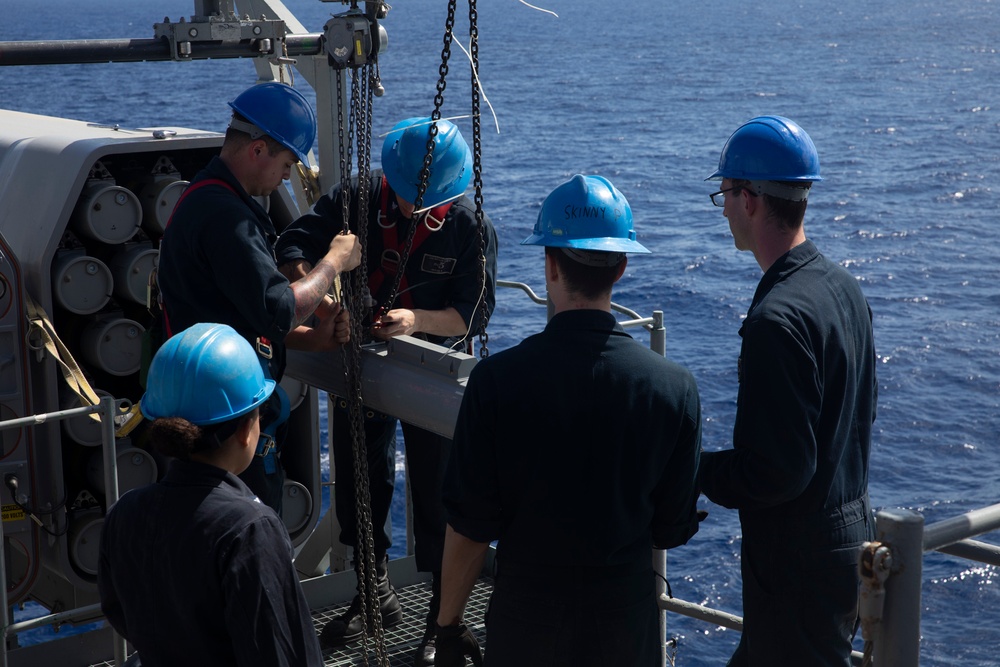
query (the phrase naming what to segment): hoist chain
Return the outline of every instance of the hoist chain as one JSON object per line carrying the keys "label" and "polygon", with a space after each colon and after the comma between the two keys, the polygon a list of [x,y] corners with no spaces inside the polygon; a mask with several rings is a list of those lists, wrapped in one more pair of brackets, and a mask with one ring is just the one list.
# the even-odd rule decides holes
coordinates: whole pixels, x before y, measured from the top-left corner
{"label": "hoist chain", "polygon": [[[341,192],[344,231],[350,230],[350,200],[353,145],[356,138],[358,145],[358,160],[359,168],[357,201],[359,242],[362,248],[362,258],[359,268],[352,271],[342,283],[341,303],[350,311],[351,342],[342,348],[347,390],[345,398],[352,437],[353,471],[355,484],[357,535],[354,558],[362,617],[373,640],[377,663],[385,667],[389,665],[380,613],[372,520],[361,379],[361,344],[365,334],[363,317],[367,307],[366,240],[371,131],[371,88],[369,84],[370,66],[353,71],[348,127],[345,135],[343,112],[343,71],[339,71],[337,78],[338,136],[340,140]],[[368,664],[368,631],[363,634],[362,649],[364,664]]]}
{"label": "hoist chain", "polygon": [[470,53],[472,64],[472,79],[471,84],[472,98],[471,105],[473,133],[473,179],[475,190],[474,200],[478,235],[478,243],[480,270],[478,277],[480,300],[472,320],[473,324],[477,324],[480,343],[480,358],[489,356],[487,325],[488,316],[485,298],[486,278],[486,249],[482,186],[480,97],[478,47],[478,15],[475,0],[469,0],[470,46]]}
{"label": "hoist chain", "polygon": [[[419,224],[426,224],[426,216],[417,214],[423,207],[423,198],[427,188],[438,129],[435,122],[431,122],[425,155],[420,174],[417,194],[414,203],[414,212],[411,216],[405,240],[391,288],[384,303],[380,304],[378,319],[382,318],[391,308],[397,296],[410,254],[414,237]],[[456,0],[449,0],[445,34],[443,39],[442,58],[431,120],[436,121],[440,119],[448,70],[448,62],[450,58],[456,7]]]}

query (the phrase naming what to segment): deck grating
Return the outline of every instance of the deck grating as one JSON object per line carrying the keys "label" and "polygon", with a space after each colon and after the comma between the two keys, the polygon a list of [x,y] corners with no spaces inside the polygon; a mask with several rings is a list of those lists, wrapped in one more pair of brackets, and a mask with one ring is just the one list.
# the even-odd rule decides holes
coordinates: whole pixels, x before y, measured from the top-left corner
{"label": "deck grating", "polygon": [[[389,659],[389,667],[412,667],[413,654],[423,635],[427,609],[431,595],[430,581],[396,589],[404,614],[403,621],[398,625],[385,631],[387,655]],[[493,585],[492,578],[484,576],[478,580],[467,605],[465,616],[470,628],[476,636],[481,647],[485,649],[485,613]],[[324,667],[345,667],[365,664],[361,640],[336,650],[324,650]],[[326,623],[346,610],[351,602],[347,602],[313,611],[312,616],[317,633],[321,632]],[[379,667],[370,639],[368,645],[368,665]],[[114,667],[114,661],[96,663],[90,667]]]}
{"label": "deck grating", "polygon": [[[413,654],[423,636],[427,610],[431,595],[430,582],[424,582],[396,589],[404,614],[403,621],[398,625],[385,631],[387,657],[391,667],[412,667]],[[470,628],[476,636],[481,646],[485,649],[485,612],[492,589],[492,578],[483,577],[478,580],[466,608],[465,618]],[[345,647],[324,651],[324,666],[329,667],[342,667],[366,664],[361,640]],[[313,619],[318,634],[328,621],[340,615],[349,606],[349,602],[313,611]],[[374,648],[369,639],[368,644],[368,665],[377,666]]]}

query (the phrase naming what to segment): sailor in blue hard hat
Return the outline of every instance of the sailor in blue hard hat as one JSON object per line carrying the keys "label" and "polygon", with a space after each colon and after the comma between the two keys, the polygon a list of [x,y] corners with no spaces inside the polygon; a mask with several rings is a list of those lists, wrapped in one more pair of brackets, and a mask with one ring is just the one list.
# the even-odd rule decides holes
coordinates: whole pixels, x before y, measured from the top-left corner
{"label": "sailor in blue hard hat", "polygon": [[434,147],[420,208],[432,208],[457,198],[464,193],[471,179],[473,170],[472,153],[459,130],[450,120],[439,120],[433,123],[426,117],[414,117],[398,122],[384,139],[381,153],[382,169],[404,216],[411,217],[418,196],[431,127],[435,126]]}
{"label": "sailor in blue hard hat", "polygon": [[[630,337],[612,312],[612,289],[626,269],[628,253],[649,253],[636,239],[631,207],[621,192],[605,177],[579,174],[556,187],[544,200],[532,233],[523,244],[544,246],[544,265],[550,316],[543,330],[506,349],[482,358],[470,372],[454,431],[455,435],[442,492],[448,516],[441,602],[437,619],[437,667],[480,665],[569,665],[576,667],[659,664],[661,657],[651,550],[682,546],[698,529],[696,469],[701,435],[700,400],[692,373]],[[497,580],[489,605],[486,656],[480,657],[480,633],[465,617],[467,601],[493,540],[496,544]]]}
{"label": "sailor in blue hard hat", "polygon": [[[413,336],[441,346],[471,351],[471,340],[479,333],[495,306],[497,235],[490,217],[465,193],[473,177],[473,154],[457,126],[449,120],[413,116],[397,122],[385,135],[381,149],[381,169],[372,169],[365,182],[357,175],[347,185],[338,183],[316,201],[311,210],[283,230],[276,247],[277,260],[285,275],[294,280],[315,265],[335,230],[343,227],[347,201],[350,230],[366,229],[367,288],[375,305],[365,323],[373,339],[389,340],[399,336]],[[440,563],[446,525],[439,492],[444,458],[451,440],[415,424],[402,422],[409,490],[413,508],[414,555],[418,571],[432,572],[431,593],[424,631],[414,651],[414,667],[434,665],[433,621],[440,596]],[[383,528],[391,508],[394,485],[397,418],[365,407],[364,437],[367,456],[379,609],[384,629],[400,623],[404,615],[389,578],[387,553],[393,537]],[[335,397],[330,431],[335,474],[335,506],[341,528],[340,541],[355,548],[359,540],[354,483],[354,460],[350,407],[345,397]],[[335,647],[360,640],[364,633],[360,593],[350,607],[323,627],[320,640],[324,647]],[[370,202],[364,220],[356,203],[364,187]]]}
{"label": "sailor in blue hard hat", "polygon": [[625,258],[624,253],[649,253],[648,249],[636,241],[631,208],[623,194],[605,177],[594,175],[585,176],[578,174],[552,191],[543,203],[532,234],[522,241],[522,245],[538,245],[557,248],[578,262],[594,266],[616,265]]}
{"label": "sailor in blue hard hat", "polygon": [[[730,137],[721,152],[718,169],[705,180],[721,180],[720,190],[710,195],[712,203],[723,208],[723,215],[728,219],[736,247],[753,252],[764,269],[791,247],[805,241],[805,234],[801,224],[812,184],[821,180],[818,154],[811,138],[796,122],[781,116],[758,116],[744,123]],[[759,225],[754,225],[746,214],[754,213],[776,222],[780,231],[778,244],[769,243],[770,235]],[[766,197],[766,206],[762,208],[756,205]],[[773,208],[775,215],[767,214]]]}
{"label": "sailor in blue hard hat", "polygon": [[241,93],[229,105],[234,112],[229,124],[229,128],[248,135],[251,141],[263,140],[267,150],[257,150],[254,154],[258,160],[239,162],[233,170],[250,195],[267,196],[291,176],[291,171],[296,162],[309,163],[308,154],[316,137],[316,115],[302,93],[287,85],[273,81],[252,86]]}
{"label": "sailor in blue hard hat", "polygon": [[700,460],[702,493],[712,502],[739,512],[742,534],[741,545],[743,632],[729,665],[850,665],[857,620],[860,580],[854,557],[860,545],[875,538],[868,491],[869,459],[878,388],[871,310],[855,276],[807,239],[804,220],[812,184],[821,180],[818,153],[810,136],[795,122],[783,116],[767,115],[748,119],[731,134],[709,179],[721,179],[720,190],[709,195],[728,221],[737,250],[751,252],[762,272],[739,330],[736,408],[731,448],[703,452]]}
{"label": "sailor in blue hard hat", "polygon": [[260,411],[275,391],[276,381],[266,377],[251,345],[229,325],[201,322],[171,337],[158,350],[151,363],[141,409],[151,421],[146,430],[148,443],[171,461],[162,481],[127,492],[109,511],[102,531],[98,576],[102,610],[114,628],[135,647],[146,665],[189,664],[193,655],[201,664],[252,664],[322,666],[322,654],[294,566],[291,541],[282,520],[237,477],[256,458],[266,454],[260,442]]}
{"label": "sailor in blue hard hat", "polygon": [[[303,94],[287,84],[271,81],[250,86],[229,103],[233,114],[219,154],[197,173],[178,201],[160,241],[157,279],[163,308],[160,320],[166,336],[201,322],[220,322],[230,325],[253,345],[268,376],[281,383],[288,349],[315,351],[336,350],[349,339],[350,324],[347,312],[325,297],[341,272],[355,268],[361,261],[361,245],[355,234],[336,234],[323,249],[323,258],[308,275],[289,282],[277,269],[273,248],[279,229],[264,203],[290,177],[293,166],[306,161],[318,129],[315,114]],[[263,412],[262,428],[278,442],[268,458],[254,461],[241,477],[265,503],[281,512],[286,472],[282,460],[294,455],[282,451],[291,401],[280,386]]]}

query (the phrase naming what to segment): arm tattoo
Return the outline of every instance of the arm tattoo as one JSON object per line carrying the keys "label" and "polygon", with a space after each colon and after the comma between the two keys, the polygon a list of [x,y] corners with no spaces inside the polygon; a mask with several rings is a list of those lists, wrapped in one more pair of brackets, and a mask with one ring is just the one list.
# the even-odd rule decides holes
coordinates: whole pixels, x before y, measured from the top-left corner
{"label": "arm tattoo", "polygon": [[332,263],[324,259],[319,262],[306,276],[294,282],[291,286],[295,300],[295,319],[294,326],[299,326],[311,316],[322,301],[333,283],[336,276],[335,268]]}

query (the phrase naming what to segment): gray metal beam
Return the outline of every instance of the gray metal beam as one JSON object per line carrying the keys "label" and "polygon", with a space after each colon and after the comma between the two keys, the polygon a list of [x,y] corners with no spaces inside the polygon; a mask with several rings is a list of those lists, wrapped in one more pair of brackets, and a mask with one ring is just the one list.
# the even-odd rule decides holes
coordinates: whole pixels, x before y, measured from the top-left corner
{"label": "gray metal beam", "polygon": [[948,545],[995,530],[1000,529],[1000,503],[971,511],[962,515],[928,525],[923,532],[923,551],[939,550]]}
{"label": "gray metal beam", "polygon": [[973,540],[964,540],[936,550],[940,552],[955,556],[996,566],[1000,566],[1000,546],[994,545]]}
{"label": "gray metal beam", "polygon": [[[455,422],[469,372],[478,360],[473,356],[455,351],[408,336],[399,336],[387,342],[361,348],[361,393],[366,406],[447,437],[453,437]],[[343,354],[338,352],[302,352],[289,350],[286,373],[324,391],[341,396],[348,392]]]}
{"label": "gray metal beam", "polygon": [[[91,40],[11,41],[0,43],[0,66],[51,65],[119,62],[168,61],[174,60],[169,42],[164,39],[99,39]],[[232,58],[254,58],[262,56],[258,46],[250,41],[235,42],[191,42],[191,53],[185,60]],[[289,57],[321,54],[320,34],[286,35],[285,42]]]}

